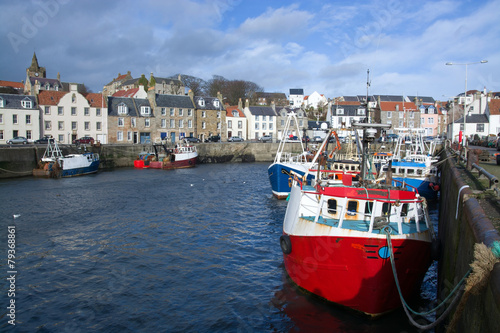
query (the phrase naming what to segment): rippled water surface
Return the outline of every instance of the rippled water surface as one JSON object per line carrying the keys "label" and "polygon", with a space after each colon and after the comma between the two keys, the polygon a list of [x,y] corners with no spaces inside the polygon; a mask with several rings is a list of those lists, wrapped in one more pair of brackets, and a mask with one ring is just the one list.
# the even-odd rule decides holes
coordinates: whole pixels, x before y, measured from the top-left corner
{"label": "rippled water surface", "polygon": [[[192,169],[167,171],[155,170],[120,169],[83,177],[56,180],[27,178],[0,181],[1,251],[0,277],[6,282],[7,225],[16,224],[16,327],[8,325],[5,309],[8,304],[7,283],[3,284],[0,308],[0,331],[33,332],[217,332],[229,331],[250,332],[417,332],[409,325],[402,309],[374,322],[322,301],[295,288],[287,279],[279,242],[287,202],[272,197],[267,175],[268,163],[200,165]],[[424,281],[422,297],[417,306],[425,305],[433,297],[436,269]],[[22,215],[14,221],[13,214]]]}

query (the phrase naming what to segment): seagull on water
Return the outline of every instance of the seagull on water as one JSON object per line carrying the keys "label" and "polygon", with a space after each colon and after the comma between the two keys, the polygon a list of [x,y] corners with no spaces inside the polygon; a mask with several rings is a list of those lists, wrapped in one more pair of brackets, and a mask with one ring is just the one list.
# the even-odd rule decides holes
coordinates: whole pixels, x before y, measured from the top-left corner
{"label": "seagull on water", "polygon": [[21,214],[14,214],[13,217],[15,219],[21,216]]}

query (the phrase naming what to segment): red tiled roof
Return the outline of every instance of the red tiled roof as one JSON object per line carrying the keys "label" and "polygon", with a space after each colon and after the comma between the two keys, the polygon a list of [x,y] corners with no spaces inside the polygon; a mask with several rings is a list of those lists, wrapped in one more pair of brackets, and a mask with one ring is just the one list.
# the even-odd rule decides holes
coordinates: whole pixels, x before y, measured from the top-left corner
{"label": "red tiled roof", "polygon": [[333,105],[360,105],[362,104],[358,101],[340,101],[338,102],[337,102]]}
{"label": "red tiled roof", "polygon": [[10,87],[19,89],[23,89],[24,88],[24,84],[21,82],[8,81],[0,80],[0,86],[5,87]]}
{"label": "red tiled roof", "polygon": [[239,117],[245,117],[244,113],[239,109],[238,110],[238,106],[226,106],[226,117],[233,117],[232,112],[234,110],[238,111],[239,115]]}
{"label": "red tiled roof", "polygon": [[491,115],[500,115],[500,99],[492,99],[489,103],[490,116]]}
{"label": "red tiled roof", "polygon": [[404,109],[403,107],[403,103],[402,101],[394,102],[385,102],[381,101],[379,106],[382,111],[396,111],[396,105],[399,105],[399,111],[410,110],[416,111],[417,110],[417,106],[412,102],[404,102]]}
{"label": "red tiled roof", "polygon": [[61,98],[69,92],[64,91],[60,91],[42,90],[38,95],[38,104],[41,105],[58,105],[59,102]]}
{"label": "red tiled roof", "polygon": [[131,89],[125,90],[121,90],[116,92],[111,96],[115,97],[133,97],[139,90],[139,88],[133,88]]}
{"label": "red tiled roof", "polygon": [[85,97],[88,101],[91,107],[95,107],[98,108],[102,107],[106,107],[105,103],[103,103],[103,98],[102,94],[98,93],[89,93],[84,95]]}

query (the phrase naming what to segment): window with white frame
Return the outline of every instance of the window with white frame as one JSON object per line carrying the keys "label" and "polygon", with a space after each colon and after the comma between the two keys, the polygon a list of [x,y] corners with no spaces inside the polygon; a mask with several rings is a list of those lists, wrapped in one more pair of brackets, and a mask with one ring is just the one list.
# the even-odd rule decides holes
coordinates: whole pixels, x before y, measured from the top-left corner
{"label": "window with white frame", "polygon": [[141,115],[149,115],[151,114],[150,109],[150,107],[148,106],[141,106]]}
{"label": "window with white frame", "polygon": [[126,104],[122,103],[118,105],[118,114],[127,114],[128,112],[128,108]]}
{"label": "window with white frame", "polygon": [[421,124],[425,124],[425,120],[424,117],[421,117],[420,120],[421,120]]}
{"label": "window with white frame", "polygon": [[59,142],[63,142],[64,138],[64,134],[59,134],[58,136],[58,140]]}
{"label": "window with white frame", "polygon": [[71,121],[71,126],[72,130],[77,130],[77,123],[78,122],[74,121],[72,123]]}
{"label": "window with white frame", "polygon": [[228,120],[228,128],[232,128],[232,121],[230,120]]}
{"label": "window with white frame", "polygon": [[182,108],[181,107],[178,111],[179,116],[183,116],[183,112],[184,113]]}
{"label": "window with white frame", "polygon": [[221,118],[221,113],[219,110],[217,113],[217,118]]}
{"label": "window with white frame", "polygon": [[18,124],[18,116],[17,114],[13,114],[12,116],[12,120],[13,124]]}
{"label": "window with white frame", "polygon": [[0,124],[3,124],[3,114],[0,113]]}
{"label": "window with white frame", "polygon": [[238,121],[238,129],[242,129],[242,121]]}
{"label": "window with white frame", "polygon": [[96,116],[101,116],[101,108],[96,108]]}
{"label": "window with white frame", "polygon": [[206,118],[206,111],[202,111],[202,118]]}
{"label": "window with white frame", "polygon": [[171,117],[175,116],[175,109],[174,108],[170,108],[170,116],[173,116]]}
{"label": "window with white frame", "polygon": [[205,103],[204,99],[199,99],[198,101],[198,105],[202,107],[206,106],[205,105]]}
{"label": "window with white frame", "polygon": [[31,130],[27,130],[26,133],[26,137],[28,140],[32,139],[32,132]]}
{"label": "window with white frame", "polygon": [[269,130],[273,130],[273,123],[269,123]]}
{"label": "window with white frame", "polygon": [[102,129],[102,123],[100,122],[96,122],[96,129],[97,131],[101,131]]}
{"label": "window with white frame", "polygon": [[237,110],[233,110],[232,112],[232,116],[235,117],[239,117],[239,112]]}
{"label": "window with white frame", "polygon": [[77,108],[75,107],[71,107],[71,114],[72,116],[76,116],[77,114]]}
{"label": "window with white frame", "polygon": [[170,119],[170,127],[171,129],[175,128],[175,120],[174,119]]}
{"label": "window with white frame", "polygon": [[118,120],[118,127],[123,127],[124,125],[124,119],[123,117],[119,117]]}
{"label": "window with white frame", "polygon": [[188,109],[187,112],[187,116],[191,117],[193,115],[192,110],[193,109]]}
{"label": "window with white frame", "polygon": [[29,114],[25,116],[26,125],[27,124],[31,124],[31,114],[30,116]]}
{"label": "window with white frame", "polygon": [[266,126],[267,128],[266,124],[267,123],[262,123],[262,130],[266,130]]}
{"label": "window with white frame", "polygon": [[166,120],[167,119],[161,119],[161,126],[162,128],[166,128],[167,123]]}
{"label": "window with white frame", "polygon": [[1,96],[0,99],[0,107],[4,107],[4,100]]}
{"label": "window with white frame", "polygon": [[123,141],[123,132],[121,131],[117,131],[117,141]]}
{"label": "window with white frame", "polygon": [[183,128],[184,127],[183,124],[183,119],[180,119],[178,123],[179,124],[179,128]]}
{"label": "window with white frame", "polygon": [[434,118],[428,118],[428,124],[434,124]]}
{"label": "window with white frame", "polygon": [[387,118],[390,118],[388,119],[392,118],[392,111],[387,111]]}
{"label": "window with white frame", "polygon": [[136,126],[136,119],[137,118],[133,117],[131,119],[131,127],[135,128]]}
{"label": "window with white frame", "polygon": [[90,116],[90,108],[86,107],[84,109],[84,116]]}
{"label": "window with white frame", "polygon": [[64,130],[64,121],[58,121],[58,130],[60,130],[60,131]]}
{"label": "window with white frame", "polygon": [[217,122],[217,129],[220,130],[221,128],[221,123],[219,122]]}
{"label": "window with white frame", "polygon": [[[50,115],[50,106],[45,106],[44,109],[44,114],[49,115]],[[58,107],[58,111],[60,109],[62,109],[62,107]]]}
{"label": "window with white frame", "polygon": [[206,122],[202,122],[202,129],[206,129]]}
{"label": "window with white frame", "polygon": [[188,128],[193,128],[192,121],[190,118],[188,121]]}
{"label": "window with white frame", "polygon": [[44,126],[45,130],[51,130],[51,121],[44,121]]}
{"label": "window with white frame", "polygon": [[342,109],[337,109],[337,115],[343,115],[344,113],[344,109],[340,108]]}
{"label": "window with white frame", "polygon": [[162,116],[166,116],[166,114],[167,112],[165,107],[162,107],[161,110],[161,114]]}
{"label": "window with white frame", "polygon": [[[64,107],[60,106],[58,108],[58,115],[64,115]],[[45,114],[50,114],[50,110],[49,109],[48,113]]]}
{"label": "window with white frame", "polygon": [[215,101],[213,103],[215,107],[219,107],[219,100],[215,99],[217,100],[213,100]]}
{"label": "window with white frame", "polygon": [[415,114],[412,110],[410,113],[410,119],[414,119],[414,114]]}
{"label": "window with white frame", "polygon": [[257,115],[255,115],[255,120],[256,122],[259,121],[259,116]]}
{"label": "window with white frame", "polygon": [[127,139],[128,141],[132,141],[132,133],[133,132],[129,131],[127,133]]}
{"label": "window with white frame", "polygon": [[399,127],[403,127],[404,125],[404,124],[403,120],[400,120],[399,123]]}
{"label": "window with white frame", "polygon": [[0,140],[3,140],[4,138],[4,131],[2,130],[0,130]]}
{"label": "window with white frame", "polygon": [[482,132],[480,133],[484,132],[484,124],[476,124],[476,132]]}
{"label": "window with white frame", "polygon": [[21,103],[23,108],[32,108],[32,103],[31,99],[27,98],[26,98],[21,101]]}
{"label": "window with white frame", "polygon": [[361,115],[359,116],[365,115],[365,109],[357,109],[357,115]]}
{"label": "window with white frame", "polygon": [[85,123],[84,121],[84,128],[86,131],[90,131],[90,121],[86,121]]}
{"label": "window with white frame", "polygon": [[398,115],[400,119],[404,118],[404,112],[398,112]]}
{"label": "window with white frame", "polygon": [[415,126],[414,121],[410,121],[409,123],[409,127],[412,128],[416,127]]}
{"label": "window with white frame", "polygon": [[255,130],[259,130],[259,123],[255,123]]}
{"label": "window with white frame", "polygon": [[146,118],[144,119],[145,121],[145,127],[150,127],[150,118]]}

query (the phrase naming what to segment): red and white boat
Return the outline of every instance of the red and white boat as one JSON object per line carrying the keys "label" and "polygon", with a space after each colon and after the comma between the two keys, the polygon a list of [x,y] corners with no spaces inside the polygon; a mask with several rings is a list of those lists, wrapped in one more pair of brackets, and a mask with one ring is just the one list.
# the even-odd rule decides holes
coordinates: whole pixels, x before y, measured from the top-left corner
{"label": "red and white boat", "polygon": [[[280,242],[284,255],[284,262],[287,273],[298,286],[327,300],[372,316],[378,316],[402,306],[397,284],[399,284],[401,296],[407,299],[416,294],[431,262],[431,248],[433,237],[432,227],[426,210],[425,199],[420,197],[416,189],[410,190],[388,178],[384,180],[367,179],[374,175],[363,167],[359,180],[353,183],[352,174],[328,170],[315,170],[320,176],[308,182],[306,175],[294,179],[284,220],[283,231]],[[364,146],[374,138],[374,133],[365,130]],[[326,139],[315,158],[325,156]],[[369,124],[357,124],[363,128]],[[364,156],[369,152],[366,146]]]}
{"label": "red and white boat", "polygon": [[134,161],[134,166],[140,168],[147,168],[164,169],[168,170],[173,169],[195,167],[198,154],[195,146],[187,145],[178,145],[174,148],[168,148],[163,144],[155,144],[152,146],[154,149],[154,153],[142,154],[143,158],[139,155],[138,159]]}

